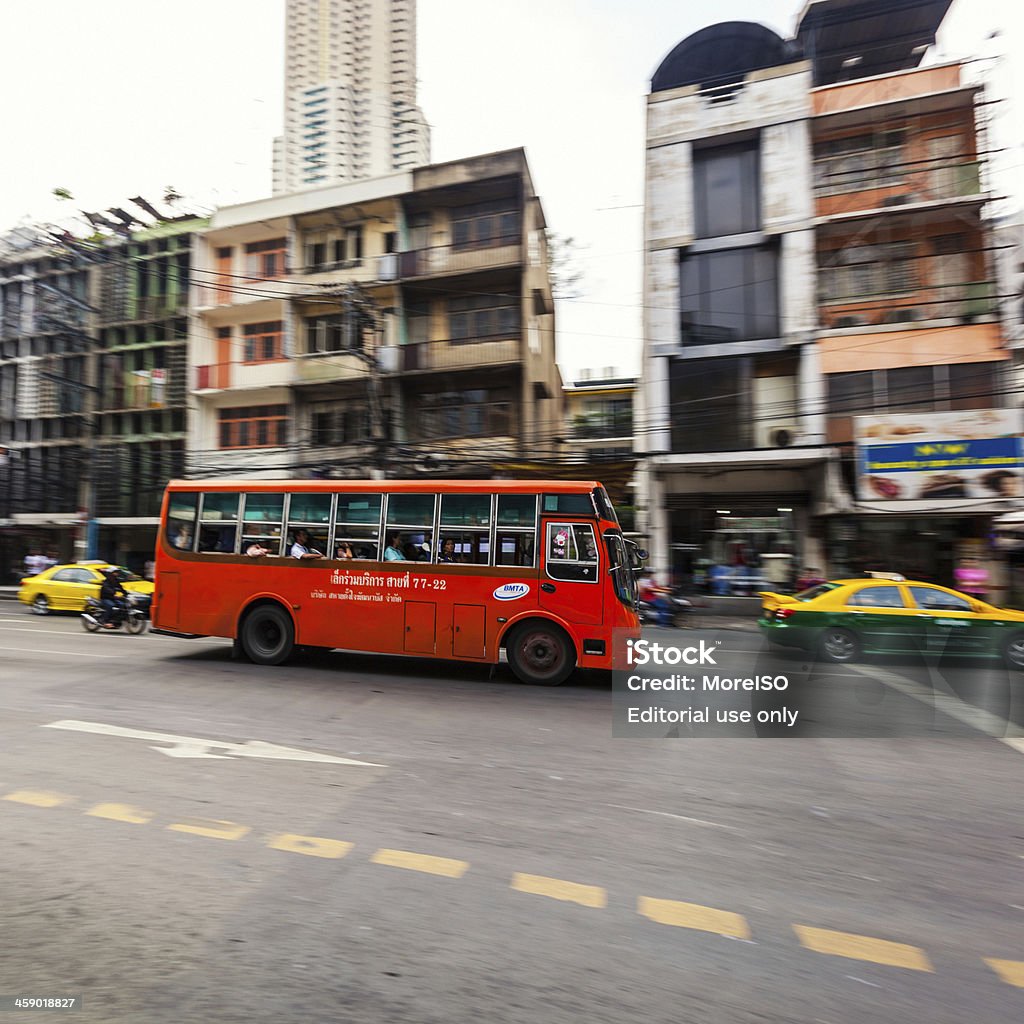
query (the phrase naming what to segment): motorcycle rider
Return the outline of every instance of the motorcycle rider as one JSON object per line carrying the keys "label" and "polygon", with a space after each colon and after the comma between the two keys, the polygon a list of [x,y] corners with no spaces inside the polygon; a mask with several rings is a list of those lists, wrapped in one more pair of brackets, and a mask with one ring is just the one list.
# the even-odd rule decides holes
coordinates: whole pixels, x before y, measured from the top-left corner
{"label": "motorcycle rider", "polygon": [[109,629],[116,628],[113,618],[116,609],[124,607],[128,596],[122,585],[119,572],[116,566],[101,570],[104,576],[100,592],[100,603],[104,611],[100,621],[102,626]]}

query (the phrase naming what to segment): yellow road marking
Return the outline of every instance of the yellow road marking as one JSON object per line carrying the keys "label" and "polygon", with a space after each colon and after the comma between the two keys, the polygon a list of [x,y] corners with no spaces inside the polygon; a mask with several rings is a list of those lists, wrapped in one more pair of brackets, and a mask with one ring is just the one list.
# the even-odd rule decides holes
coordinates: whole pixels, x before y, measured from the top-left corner
{"label": "yellow road marking", "polygon": [[548,877],[529,874],[514,873],[511,883],[511,888],[518,891],[576,903],[583,906],[601,909],[607,907],[607,894],[603,888]]}
{"label": "yellow road marking", "polygon": [[37,807],[53,807],[69,802],[72,798],[66,795],[48,791],[20,790],[6,795],[2,798],[5,800]]}
{"label": "yellow road marking", "polygon": [[353,849],[354,843],[319,837],[290,834],[280,834],[273,837],[267,844],[269,848],[290,852],[325,858],[339,858],[344,856]]}
{"label": "yellow road marking", "polygon": [[697,904],[663,899],[656,899],[640,896],[638,900],[637,912],[657,923],[666,925],[710,932],[725,936],[750,940],[751,934],[747,920],[741,915]]}
{"label": "yellow road marking", "polygon": [[378,849],[370,859],[373,863],[455,878],[461,878],[469,867],[469,863],[465,861],[390,849]]}
{"label": "yellow road marking", "polygon": [[924,951],[917,947],[861,935],[793,924],[793,928],[803,946],[809,950],[823,954],[876,963],[913,970],[932,972],[932,967]]}
{"label": "yellow road marking", "polygon": [[153,812],[142,810],[131,805],[116,803],[99,803],[84,813],[90,816],[129,823],[144,824],[149,823],[153,818]]}
{"label": "yellow road marking", "polygon": [[985,963],[992,969],[1003,982],[1024,989],[1024,962],[998,959],[983,958]]}
{"label": "yellow road marking", "polygon": [[228,821],[209,819],[197,819],[211,822],[205,825],[199,824],[175,823],[167,826],[168,830],[224,840],[239,840],[252,830],[247,826]]}

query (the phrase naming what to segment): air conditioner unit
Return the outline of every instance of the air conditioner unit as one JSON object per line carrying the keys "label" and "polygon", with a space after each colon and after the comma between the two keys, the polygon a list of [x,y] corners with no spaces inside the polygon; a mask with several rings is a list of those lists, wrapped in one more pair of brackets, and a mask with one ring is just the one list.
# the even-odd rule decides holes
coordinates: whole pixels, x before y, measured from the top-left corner
{"label": "air conditioner unit", "polygon": [[791,423],[778,423],[764,426],[759,429],[758,448],[786,448],[798,444],[800,431],[798,425]]}

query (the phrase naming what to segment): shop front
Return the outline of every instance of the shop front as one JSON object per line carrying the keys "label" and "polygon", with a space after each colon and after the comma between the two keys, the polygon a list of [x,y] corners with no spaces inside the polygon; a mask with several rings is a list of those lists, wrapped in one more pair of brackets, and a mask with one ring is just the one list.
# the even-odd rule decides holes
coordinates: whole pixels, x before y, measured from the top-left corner
{"label": "shop front", "polygon": [[646,461],[640,478],[651,543],[650,566],[656,575],[714,596],[749,596],[762,589],[789,590],[808,566],[820,569],[824,563],[823,514],[846,509],[845,494],[832,467],[834,457],[828,448],[816,448],[726,453],[653,456]]}

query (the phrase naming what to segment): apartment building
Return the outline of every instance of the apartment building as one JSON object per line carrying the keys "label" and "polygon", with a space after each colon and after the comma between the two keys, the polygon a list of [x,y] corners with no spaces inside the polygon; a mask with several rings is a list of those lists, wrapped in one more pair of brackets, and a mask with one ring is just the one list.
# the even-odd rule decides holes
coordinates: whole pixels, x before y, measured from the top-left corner
{"label": "apartment building", "polygon": [[6,452],[0,463],[0,566],[6,579],[30,547],[48,551],[59,559],[102,557],[141,568],[152,553],[164,483],[184,470],[188,285],[192,233],[204,221],[184,215],[133,231],[128,226],[88,242],[29,228],[10,234],[0,246],[0,445]]}
{"label": "apartment building", "polygon": [[287,0],[285,52],[285,120],[283,134],[274,141],[273,192],[277,194],[379,176],[429,163],[430,154],[429,128],[417,104],[416,49],[416,0]]}
{"label": "apartment building", "polygon": [[447,472],[456,475],[492,475],[507,459],[555,452],[561,428],[561,382],[554,359],[554,311],[548,274],[544,216],[522,150],[512,150],[218,210],[199,244],[194,283],[195,304],[190,330],[193,383],[188,475],[310,476],[347,477]]}
{"label": "apartment building", "polygon": [[873,567],[922,572],[949,583],[954,562],[969,553],[985,557],[992,516],[1011,507],[1020,488],[1019,423],[1005,386],[1011,356],[999,323],[985,172],[984,107],[981,88],[960,62],[922,64],[950,0],[910,0],[895,9],[879,0],[815,0],[803,10],[792,40],[746,22],[711,26],[681,42],[655,72],[648,106],[645,369],[645,499],[659,564],[686,573],[696,559],[735,568],[737,577],[778,576],[777,583],[806,563],[837,574]]}

